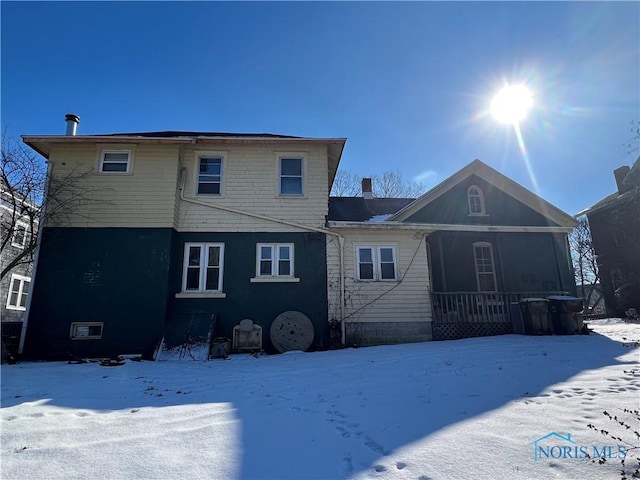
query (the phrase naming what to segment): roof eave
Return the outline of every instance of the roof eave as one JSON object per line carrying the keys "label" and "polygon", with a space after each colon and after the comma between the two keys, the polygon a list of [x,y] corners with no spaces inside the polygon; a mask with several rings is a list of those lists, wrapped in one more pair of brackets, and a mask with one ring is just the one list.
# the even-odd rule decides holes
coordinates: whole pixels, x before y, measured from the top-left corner
{"label": "roof eave", "polygon": [[348,229],[400,230],[406,230],[421,231],[427,233],[433,233],[439,231],[470,232],[527,233],[560,233],[564,234],[569,233],[573,230],[573,227],[561,226],[521,226],[515,225],[511,226],[487,225],[447,224],[433,224],[409,223],[385,221],[386,222],[364,222],[342,221],[327,221],[327,228]]}

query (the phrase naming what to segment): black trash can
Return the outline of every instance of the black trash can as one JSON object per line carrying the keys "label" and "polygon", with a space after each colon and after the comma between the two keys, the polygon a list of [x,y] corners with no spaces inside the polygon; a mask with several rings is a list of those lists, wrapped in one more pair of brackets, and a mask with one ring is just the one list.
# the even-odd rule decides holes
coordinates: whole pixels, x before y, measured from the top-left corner
{"label": "black trash can", "polygon": [[582,298],[562,295],[554,295],[547,297],[549,304],[549,315],[554,334],[572,334],[581,333],[583,329],[583,322],[581,313],[584,307],[584,302]]}
{"label": "black trash can", "polygon": [[528,335],[548,335],[552,333],[552,329],[548,317],[548,310],[549,300],[542,298],[524,298],[519,301],[524,327],[524,333]]}

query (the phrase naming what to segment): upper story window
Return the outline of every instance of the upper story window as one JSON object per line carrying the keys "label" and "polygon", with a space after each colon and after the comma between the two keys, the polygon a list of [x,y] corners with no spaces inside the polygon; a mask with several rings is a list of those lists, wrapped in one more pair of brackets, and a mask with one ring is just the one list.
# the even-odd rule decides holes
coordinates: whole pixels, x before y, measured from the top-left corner
{"label": "upper story window", "polygon": [[27,297],[30,284],[32,278],[19,275],[13,274],[12,273],[11,278],[6,306],[7,309],[14,310],[19,310],[23,311],[26,310]]}
{"label": "upper story window", "polygon": [[223,173],[224,155],[217,153],[197,153],[196,158],[197,178],[196,193],[199,195],[221,195],[223,188]]}
{"label": "upper story window", "polygon": [[397,280],[397,258],[395,246],[356,246],[357,279],[364,281],[393,281]]}
{"label": "upper story window", "polygon": [[304,193],[303,189],[304,185],[303,178],[303,174],[304,162],[302,157],[296,156],[280,156],[278,164],[279,178],[279,194],[282,196],[302,196]]}
{"label": "upper story window", "polygon": [[487,242],[477,242],[473,244],[476,275],[478,291],[481,292],[497,292],[494,260],[493,253],[492,244]]}
{"label": "upper story window", "polygon": [[15,226],[11,243],[12,246],[20,248],[24,248],[27,241],[28,233],[28,229],[27,225],[23,224],[24,223],[17,222]]}
{"label": "upper story window", "polygon": [[257,244],[257,268],[256,277],[294,277],[294,244]]}
{"label": "upper story window", "polygon": [[486,215],[483,194],[482,190],[477,185],[472,185],[468,190],[468,199],[469,215]]}
{"label": "upper story window", "polygon": [[184,254],[182,292],[222,292],[223,284],[224,254],[224,244],[220,243],[186,243]]}
{"label": "upper story window", "polygon": [[123,174],[130,173],[131,169],[132,152],[128,150],[103,150],[100,155],[99,172],[102,173],[106,173]]}

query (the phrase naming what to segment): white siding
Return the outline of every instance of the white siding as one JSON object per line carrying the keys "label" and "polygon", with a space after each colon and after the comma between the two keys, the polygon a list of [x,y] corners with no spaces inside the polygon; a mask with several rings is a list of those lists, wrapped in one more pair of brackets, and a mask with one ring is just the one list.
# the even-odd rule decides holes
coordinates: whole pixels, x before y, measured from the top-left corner
{"label": "white siding", "polygon": [[[274,222],[214,208],[218,206],[319,228],[323,227],[328,209],[328,162],[326,146],[312,145],[307,146],[278,144],[274,145],[218,145],[186,147],[182,155],[181,164],[186,170],[184,194],[185,198],[205,203],[212,206],[197,205],[186,201],[180,201],[176,229],[183,231],[209,231],[213,229],[230,232],[275,231],[301,231],[299,229]],[[196,151],[224,152],[225,158],[223,169],[223,194],[218,196],[195,195]],[[277,153],[293,152],[304,156],[304,197],[278,197]]]}
{"label": "white siding", "polygon": [[80,202],[75,202],[69,215],[61,218],[60,226],[79,227],[171,227],[174,223],[174,216],[178,167],[178,147],[169,145],[121,145],[107,148],[129,148],[134,150],[132,170],[131,174],[104,174],[97,171],[101,147],[94,145],[55,146],[50,153],[54,182],[71,179],[63,190],[68,194],[72,187],[79,196]]}
{"label": "white siding", "polygon": [[[430,287],[426,245],[423,236],[417,232],[355,229],[351,230],[335,229],[344,237],[345,295],[345,322],[408,322],[431,321],[432,316],[429,298]],[[355,245],[395,245],[397,254],[398,282],[381,281],[377,282],[364,282],[356,280],[356,264]],[[339,268],[338,239],[327,236],[329,318],[339,319]]]}

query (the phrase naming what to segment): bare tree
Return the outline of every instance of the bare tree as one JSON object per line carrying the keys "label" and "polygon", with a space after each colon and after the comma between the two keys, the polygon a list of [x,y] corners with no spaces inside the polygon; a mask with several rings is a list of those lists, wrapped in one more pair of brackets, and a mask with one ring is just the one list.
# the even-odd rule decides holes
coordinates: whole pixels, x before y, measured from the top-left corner
{"label": "bare tree", "polygon": [[358,196],[361,192],[361,179],[356,173],[345,170],[339,169],[336,174],[331,191],[331,196],[343,197]]}
{"label": "bare tree", "polygon": [[[593,244],[589,225],[586,216],[582,216],[577,219],[578,223],[569,237],[569,241],[574,268],[575,278],[582,295],[585,299],[585,305],[589,306],[594,295],[597,295],[595,286],[599,283],[599,274],[596,253]],[[594,306],[602,301],[602,296],[596,301]]]}
{"label": "bare tree", "polygon": [[[373,192],[374,196],[380,198],[413,198],[417,197],[426,191],[425,185],[418,182],[406,182],[399,171],[387,171],[380,175],[371,175]],[[352,172],[342,170],[338,170],[331,192],[331,196],[359,196],[361,192],[361,176]]]}
{"label": "bare tree", "polygon": [[[9,274],[14,268],[32,263],[38,243],[38,229],[41,223],[48,225],[58,225],[81,203],[91,202],[90,194],[81,181],[89,172],[79,174],[73,170],[57,178],[48,179],[46,161],[24,146],[20,141],[8,136],[4,131],[1,138],[0,192],[1,209],[0,214],[0,250],[2,257],[2,267],[0,279]],[[45,194],[47,198],[45,211],[43,211]]]}

